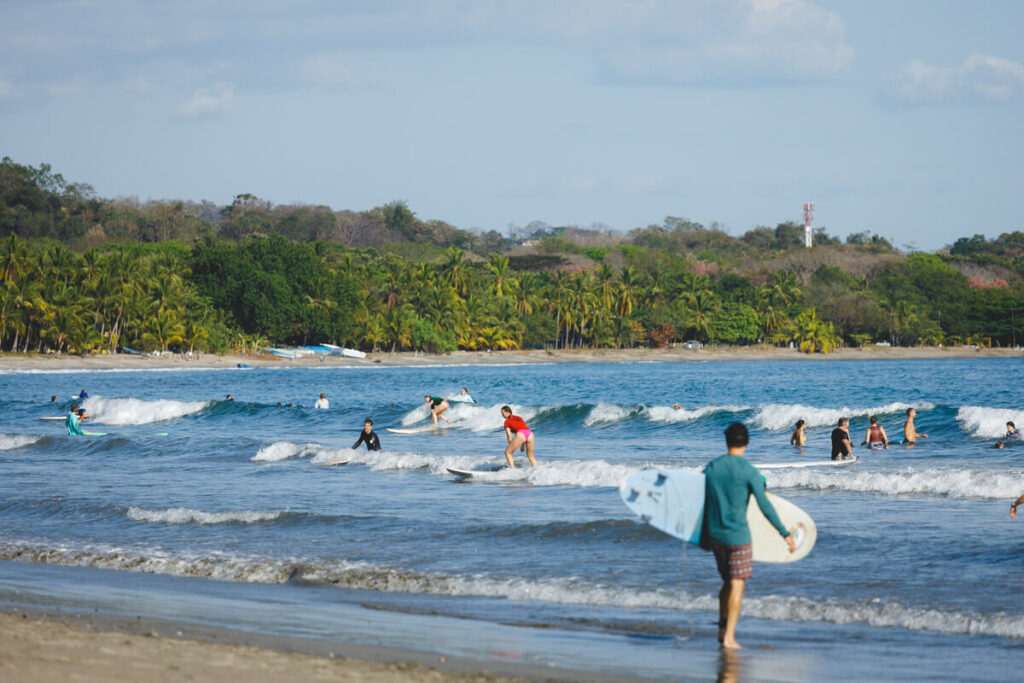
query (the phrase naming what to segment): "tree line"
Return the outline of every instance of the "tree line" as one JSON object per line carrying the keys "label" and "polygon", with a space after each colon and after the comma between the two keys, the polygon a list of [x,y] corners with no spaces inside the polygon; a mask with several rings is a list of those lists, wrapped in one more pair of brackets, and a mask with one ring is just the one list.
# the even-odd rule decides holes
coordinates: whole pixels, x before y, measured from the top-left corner
{"label": "tree line", "polygon": [[[469,233],[436,221],[421,222],[403,201],[365,212],[370,234],[350,245],[336,238],[336,211],[313,207],[285,211],[249,195],[239,195],[229,208],[193,210],[181,202],[166,231],[114,241],[109,236],[126,225],[159,224],[144,207],[98,199],[88,186],[70,185],[45,165],[35,170],[4,159],[0,166],[0,231],[0,349],[9,351],[112,352],[118,349],[193,351],[251,351],[273,345],[327,342],[367,350],[456,350],[660,346],[693,339],[703,343],[792,345],[808,352],[880,342],[902,345],[1015,345],[1024,340],[1024,233],[1008,233],[990,241],[981,236],[959,240],[948,252],[899,254],[886,239],[865,231],[841,240],[820,232],[814,249],[802,248],[802,227],[791,223],[751,230],[738,238],[676,217],[625,234],[534,225],[517,237]],[[100,229],[106,236],[94,245],[80,239]]]}

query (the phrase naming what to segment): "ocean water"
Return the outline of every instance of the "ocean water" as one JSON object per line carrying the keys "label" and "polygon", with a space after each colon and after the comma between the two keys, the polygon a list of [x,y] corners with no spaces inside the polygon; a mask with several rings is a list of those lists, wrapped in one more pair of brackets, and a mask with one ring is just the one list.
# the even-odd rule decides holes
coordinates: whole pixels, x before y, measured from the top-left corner
{"label": "ocean water", "polygon": [[[856,445],[874,413],[892,438],[900,438],[905,408],[917,408],[917,429],[930,437],[913,446],[867,453],[852,467],[765,470],[769,489],[801,506],[818,522],[819,542],[807,559],[788,565],[757,565],[747,590],[739,629],[745,678],[783,680],[910,678],[989,680],[1019,672],[1024,652],[1024,519],[1009,520],[1008,505],[1024,492],[1024,442],[992,449],[1009,419],[1024,427],[1023,359],[888,361],[766,361],[414,367],[337,367],[212,370],[7,372],[0,374],[0,602],[162,616],[277,634],[432,649],[485,659],[499,656],[599,672],[663,678],[716,675],[717,574],[711,556],[663,535],[631,516],[615,488],[631,471],[650,466],[697,469],[724,451],[723,429],[737,419],[752,429],[748,457],[753,464],[828,459],[830,432],[839,416],[850,416]],[[500,406],[507,403],[526,419],[536,436],[538,468],[504,473]],[[455,396],[464,385],[479,403],[451,405],[451,429],[401,436],[384,428],[424,425],[423,394]],[[62,423],[37,419],[61,414],[83,387],[95,437],[68,437]],[[384,451],[349,450],[367,415],[374,419]],[[809,445],[800,451],[787,445],[792,424],[805,418]],[[457,482],[446,467],[491,470],[481,481]],[[332,402],[325,412],[311,408],[320,391]]]}

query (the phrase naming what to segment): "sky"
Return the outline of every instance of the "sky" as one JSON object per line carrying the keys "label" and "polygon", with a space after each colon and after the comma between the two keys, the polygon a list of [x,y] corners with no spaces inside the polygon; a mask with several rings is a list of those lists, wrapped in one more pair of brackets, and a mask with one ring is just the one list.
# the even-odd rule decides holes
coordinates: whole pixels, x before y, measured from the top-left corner
{"label": "sky", "polygon": [[753,228],[801,218],[802,204],[815,201],[815,225],[838,237],[869,230],[905,249],[937,250],[961,237],[1024,230],[1024,40],[1024,4],[1015,0],[977,2],[938,0],[337,0],[246,1],[0,0],[0,155],[34,167],[46,162],[70,182],[89,183],[102,198],[207,200],[223,205],[245,192],[277,204],[303,203],[359,211],[403,199],[421,220],[440,219],[464,229],[507,231],[533,222],[629,231],[676,215],[738,235]]}

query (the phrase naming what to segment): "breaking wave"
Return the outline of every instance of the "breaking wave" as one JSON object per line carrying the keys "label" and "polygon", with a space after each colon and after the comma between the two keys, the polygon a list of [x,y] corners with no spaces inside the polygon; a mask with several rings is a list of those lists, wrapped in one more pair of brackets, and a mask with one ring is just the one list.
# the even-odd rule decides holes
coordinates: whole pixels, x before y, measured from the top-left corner
{"label": "breaking wave", "polygon": [[792,428],[798,419],[803,419],[808,427],[833,426],[837,423],[840,417],[864,417],[874,415],[884,415],[905,413],[908,408],[915,408],[918,412],[933,409],[935,404],[924,402],[907,403],[894,402],[884,405],[865,408],[818,408],[796,404],[766,404],[758,407],[751,421],[757,426],[770,431],[782,431]]}
{"label": "breaking wave", "polygon": [[82,405],[87,411],[92,422],[116,425],[136,425],[171,420],[199,412],[211,404],[204,401],[185,402],[167,399],[147,400],[132,398],[112,398],[92,397],[85,400]]}
{"label": "breaking wave", "polygon": [[976,438],[1001,438],[1006,431],[1006,422],[1014,422],[1018,429],[1024,429],[1024,411],[1008,409],[990,408],[975,406],[963,406],[958,410],[956,418],[962,431]]}
{"label": "breaking wave", "polygon": [[11,450],[31,445],[39,441],[44,437],[29,435],[22,435],[0,434],[0,451],[7,450]]}
{"label": "breaking wave", "polygon": [[128,518],[138,521],[153,522],[173,524],[185,524],[194,523],[202,525],[232,523],[251,523],[274,520],[279,518],[284,512],[233,511],[223,512],[207,512],[181,507],[158,510],[149,510],[136,506],[131,506],[126,513]]}
{"label": "breaking wave", "polygon": [[1013,499],[1019,495],[1020,484],[1024,476],[1023,471],[1005,471],[930,468],[922,470],[906,469],[895,472],[874,472],[856,471],[828,472],[816,471],[809,469],[774,470],[767,476],[770,488],[798,488],[825,491],[846,491],[872,493],[887,495],[935,495],[960,498]]}

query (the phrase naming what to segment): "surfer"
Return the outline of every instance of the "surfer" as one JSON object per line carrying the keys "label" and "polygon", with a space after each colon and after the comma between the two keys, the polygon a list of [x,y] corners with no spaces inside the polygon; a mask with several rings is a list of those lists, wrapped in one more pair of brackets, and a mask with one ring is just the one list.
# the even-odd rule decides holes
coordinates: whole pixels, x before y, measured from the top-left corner
{"label": "surfer", "polygon": [[866,445],[872,449],[887,449],[888,441],[884,428],[879,425],[877,416],[870,416],[870,426],[866,431],[864,440],[861,445]]}
{"label": "surfer", "polygon": [[1010,511],[1010,517],[1015,520],[1016,516],[1016,510],[1018,506],[1024,503],[1024,494],[1013,503],[1011,504]]}
{"label": "surfer", "polygon": [[515,468],[513,454],[517,448],[525,451],[531,466],[536,466],[537,462],[534,456],[534,448],[535,440],[532,432],[521,417],[514,415],[510,406],[506,405],[501,408],[501,413],[504,418],[504,427],[508,443],[505,453],[509,468]]}
{"label": "surfer", "polygon": [[77,398],[80,400],[84,400],[84,399],[88,398],[88,394],[86,390],[84,389],[83,388]]}
{"label": "surfer", "polygon": [[232,401],[234,400],[231,394],[226,394],[225,396],[225,400],[228,401]]}
{"label": "surfer", "polygon": [[746,582],[752,575],[752,538],[746,517],[749,498],[752,493],[762,513],[786,541],[791,553],[796,550],[795,542],[779,518],[774,507],[765,495],[765,485],[763,477],[744,457],[749,438],[748,429],[741,423],[735,422],[725,430],[727,454],[714,459],[704,468],[705,482],[704,526],[701,535],[701,547],[714,552],[718,570],[723,581],[719,596],[719,625],[718,639],[722,647],[740,649],[735,637]]}
{"label": "surfer", "polygon": [[321,393],[316,401],[314,405],[314,409],[329,409],[329,402],[326,398],[325,393]]}
{"label": "surfer", "polygon": [[908,445],[913,445],[917,438],[928,438],[928,435],[917,432],[915,427],[914,420],[916,413],[916,409],[912,408],[908,408],[906,412],[907,418],[904,427],[904,435],[903,444]]}
{"label": "surfer", "polygon": [[476,402],[469,393],[467,388],[463,387],[460,393],[459,399],[460,401],[475,404]]}
{"label": "surfer", "polygon": [[377,451],[381,450],[380,442],[378,436],[373,430],[373,422],[371,418],[366,418],[363,429],[360,433],[359,439],[350,447],[355,450],[360,444],[365,443],[368,451]]}
{"label": "surfer", "polygon": [[837,460],[856,459],[852,451],[852,444],[848,428],[849,426],[849,419],[845,417],[841,417],[838,422],[837,428],[832,431],[831,436],[832,445],[831,460]]}
{"label": "surfer", "polygon": [[52,395],[50,401],[52,403],[56,403],[57,401],[57,397],[56,395]]}
{"label": "surfer", "polygon": [[450,406],[449,402],[445,398],[441,397],[432,396],[428,394],[423,397],[428,406],[433,424],[437,426],[439,417],[449,424],[452,422],[442,415]]}
{"label": "surfer", "polygon": [[1021,438],[1020,432],[1015,426],[1014,422],[1008,421],[1006,424],[1006,431],[1004,435],[1004,439],[1009,440],[1015,440]]}
{"label": "surfer", "polygon": [[78,404],[72,404],[65,418],[67,430],[69,435],[83,435],[84,433],[79,424],[79,408]]}
{"label": "surfer", "polygon": [[795,424],[795,429],[790,439],[790,444],[797,447],[803,447],[806,443],[806,436],[804,432],[806,423],[804,419],[799,419]]}
{"label": "surfer", "polygon": [[678,403],[674,403],[672,407],[676,410],[685,410],[685,407]]}

